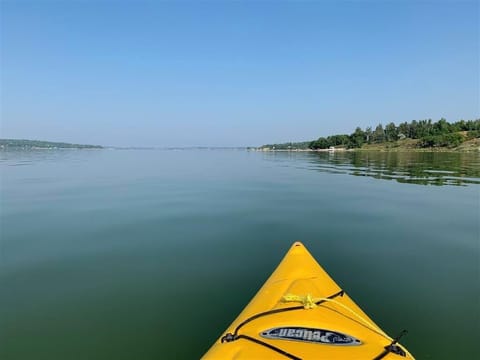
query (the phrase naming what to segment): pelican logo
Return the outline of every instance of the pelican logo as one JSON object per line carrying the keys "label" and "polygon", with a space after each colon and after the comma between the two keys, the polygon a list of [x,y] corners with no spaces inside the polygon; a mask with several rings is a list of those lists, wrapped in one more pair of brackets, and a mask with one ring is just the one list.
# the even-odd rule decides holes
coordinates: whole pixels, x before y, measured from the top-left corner
{"label": "pelican logo", "polygon": [[295,327],[277,327],[261,332],[260,335],[265,338],[272,339],[292,340],[305,342],[326,344],[335,345],[360,345],[361,341],[351,336],[335,331],[315,328]]}

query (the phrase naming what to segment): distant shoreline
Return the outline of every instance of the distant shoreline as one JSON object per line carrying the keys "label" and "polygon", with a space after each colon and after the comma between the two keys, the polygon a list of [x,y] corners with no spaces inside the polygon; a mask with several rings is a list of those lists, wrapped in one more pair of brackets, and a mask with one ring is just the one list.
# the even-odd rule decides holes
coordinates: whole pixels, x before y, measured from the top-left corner
{"label": "distant shoreline", "polygon": [[476,149],[464,150],[451,149],[439,148],[429,148],[407,149],[379,149],[357,148],[352,149],[339,149],[332,151],[325,149],[277,149],[279,150],[273,149],[268,150],[256,149],[248,149],[249,151],[264,152],[297,152],[320,153],[335,153],[368,152],[380,152],[387,153],[412,152],[410,153],[432,152],[443,153],[441,152],[450,153],[471,153],[480,152],[480,148]]}
{"label": "distant shoreline", "polygon": [[296,148],[293,146],[290,148],[275,148],[275,146],[247,147],[170,147],[163,148],[157,147],[120,147],[69,143],[19,139],[0,139],[0,150],[16,149],[21,150],[66,150],[70,149],[91,150],[107,149],[120,150],[223,150],[242,150],[260,152],[304,152],[321,153],[366,152],[469,152],[471,153],[480,152],[480,137],[475,139],[467,140],[458,146],[454,147],[436,146],[438,147],[418,147],[418,140],[408,139],[379,144],[365,144],[361,147],[353,148],[348,148],[344,146],[325,148]]}
{"label": "distant shoreline", "polygon": [[104,147],[99,145],[79,144],[68,143],[62,142],[56,142],[36,140],[16,139],[0,139],[0,150],[11,149],[38,150],[61,149],[104,149]]}
{"label": "distant shoreline", "polygon": [[255,148],[250,148],[250,150],[262,152],[325,152],[329,153],[342,152],[358,152],[356,151],[365,152],[369,151],[372,152],[453,152],[457,153],[462,152],[480,152],[480,138],[474,138],[476,139],[467,140],[458,146],[454,147],[446,147],[442,146],[434,147],[418,147],[417,145],[418,141],[410,139],[400,140],[393,142],[378,144],[366,144],[361,147],[354,148],[338,147],[323,149],[302,148],[278,149],[266,146]]}

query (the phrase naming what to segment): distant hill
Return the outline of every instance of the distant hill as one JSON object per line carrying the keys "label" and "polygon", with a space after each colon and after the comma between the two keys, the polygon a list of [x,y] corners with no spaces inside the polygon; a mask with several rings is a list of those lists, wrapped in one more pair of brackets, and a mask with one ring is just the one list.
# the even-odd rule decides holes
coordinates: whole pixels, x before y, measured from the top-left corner
{"label": "distant hill", "polygon": [[68,143],[58,142],[42,141],[36,140],[14,139],[0,139],[0,149],[16,149],[14,148],[23,149],[101,149],[104,147],[97,145],[74,144]]}

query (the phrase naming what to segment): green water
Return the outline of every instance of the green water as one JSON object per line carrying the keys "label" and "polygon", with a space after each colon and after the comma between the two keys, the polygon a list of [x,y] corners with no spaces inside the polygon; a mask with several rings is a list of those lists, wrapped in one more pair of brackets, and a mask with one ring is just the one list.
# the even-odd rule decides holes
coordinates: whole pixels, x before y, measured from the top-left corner
{"label": "green water", "polygon": [[81,359],[198,359],[254,295],[293,241],[301,239],[329,273],[385,331],[394,336],[404,329],[410,330],[403,342],[418,359],[471,359],[478,355],[479,311],[480,307],[479,248],[480,155],[476,154],[412,153],[266,153],[229,150],[48,150],[44,151],[0,151],[1,189],[0,359],[4,360]]}

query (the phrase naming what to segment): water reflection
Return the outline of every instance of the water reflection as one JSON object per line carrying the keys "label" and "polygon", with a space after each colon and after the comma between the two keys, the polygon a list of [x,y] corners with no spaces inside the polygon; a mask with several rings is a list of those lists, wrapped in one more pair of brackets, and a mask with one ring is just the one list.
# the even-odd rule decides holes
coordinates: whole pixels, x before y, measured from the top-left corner
{"label": "water reflection", "polygon": [[[305,168],[305,163],[309,169],[334,174],[347,174],[357,176],[365,176],[385,180],[395,180],[400,183],[427,185],[444,185],[465,186],[471,184],[480,184],[480,153],[417,152],[266,152],[262,154],[265,160],[276,162],[278,166]],[[93,150],[57,149],[55,150],[18,151],[0,151],[0,166],[17,166],[34,165],[40,163],[85,162],[101,156],[111,150]],[[152,153],[173,151],[174,150],[147,150]],[[217,149],[216,152],[233,151],[228,149]],[[206,151],[199,149],[190,149],[190,151]],[[148,151],[146,150],[128,150],[132,151]]]}
{"label": "water reflection", "polygon": [[276,161],[293,157],[306,157],[310,168],[322,172],[347,174],[355,176],[366,176],[383,180],[395,180],[400,183],[427,185],[444,185],[465,186],[469,184],[480,184],[480,154],[474,153],[415,152],[357,152],[311,153],[277,152],[268,154],[267,157],[272,157]]}

